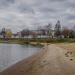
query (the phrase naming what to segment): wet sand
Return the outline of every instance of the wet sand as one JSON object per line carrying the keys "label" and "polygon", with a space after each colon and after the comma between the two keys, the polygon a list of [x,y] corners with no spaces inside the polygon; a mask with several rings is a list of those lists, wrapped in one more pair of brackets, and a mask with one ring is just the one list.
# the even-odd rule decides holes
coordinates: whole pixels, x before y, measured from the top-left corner
{"label": "wet sand", "polygon": [[57,46],[53,44],[46,46],[39,52],[31,57],[16,64],[12,66],[4,71],[0,73],[0,75],[75,75],[75,60],[70,60],[70,57],[67,57],[65,56],[66,50]]}

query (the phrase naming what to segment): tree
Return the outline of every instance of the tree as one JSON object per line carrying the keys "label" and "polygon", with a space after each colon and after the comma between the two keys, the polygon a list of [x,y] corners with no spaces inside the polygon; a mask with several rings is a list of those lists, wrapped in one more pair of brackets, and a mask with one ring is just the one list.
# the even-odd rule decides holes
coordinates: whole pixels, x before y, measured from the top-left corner
{"label": "tree", "polygon": [[52,37],[52,24],[49,24],[46,26],[47,34],[51,39]]}
{"label": "tree", "polygon": [[73,33],[74,38],[75,36],[75,24],[72,29]]}
{"label": "tree", "polygon": [[56,25],[55,26],[55,30],[54,28],[55,32],[55,37],[60,38],[61,38],[61,28],[60,21],[57,21]]}
{"label": "tree", "polygon": [[37,38],[37,33],[35,32],[31,32],[32,37],[35,39]]}
{"label": "tree", "polygon": [[40,36],[41,39],[42,32],[41,34],[42,30],[41,32],[42,28],[42,26],[38,26],[37,31],[38,31],[38,35]]}
{"label": "tree", "polygon": [[12,38],[12,31],[9,29],[7,29],[6,34],[6,38]]}
{"label": "tree", "polygon": [[69,29],[66,27],[64,27],[62,31],[62,35],[64,35],[64,38],[69,38],[70,34],[70,29]]}
{"label": "tree", "polygon": [[28,38],[29,35],[29,31],[30,33],[29,29],[25,29],[21,31],[21,37],[25,38],[23,37],[27,36]]}
{"label": "tree", "polygon": [[72,38],[74,38],[75,36],[74,37],[75,32],[71,29],[70,30],[69,37]]}
{"label": "tree", "polygon": [[4,39],[6,36],[6,32],[5,28],[2,28],[1,34],[3,37]]}

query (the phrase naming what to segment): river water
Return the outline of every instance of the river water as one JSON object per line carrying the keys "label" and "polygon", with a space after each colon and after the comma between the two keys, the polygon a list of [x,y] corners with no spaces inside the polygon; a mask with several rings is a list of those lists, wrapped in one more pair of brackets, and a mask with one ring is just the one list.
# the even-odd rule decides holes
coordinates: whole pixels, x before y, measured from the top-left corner
{"label": "river water", "polygon": [[30,56],[34,54],[39,51],[41,47],[38,46],[34,47],[36,46],[26,45],[12,44],[0,44],[0,71],[2,71],[12,65]]}

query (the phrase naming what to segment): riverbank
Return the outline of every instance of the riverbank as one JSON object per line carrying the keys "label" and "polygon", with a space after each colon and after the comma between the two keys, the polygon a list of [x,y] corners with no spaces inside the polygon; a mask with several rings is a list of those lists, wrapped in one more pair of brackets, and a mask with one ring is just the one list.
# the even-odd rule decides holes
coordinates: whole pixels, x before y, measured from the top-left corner
{"label": "riverbank", "polygon": [[58,46],[54,44],[49,44],[51,45],[47,45],[42,49],[41,50],[41,51],[29,58],[18,63],[11,67],[0,73],[0,75],[75,75],[75,65],[74,67],[75,63],[75,60],[70,60],[70,57],[66,57],[65,55],[66,51],[66,49],[61,48]]}
{"label": "riverbank", "polygon": [[30,44],[35,46],[39,45],[37,46],[44,46],[45,44],[49,45],[50,44],[55,44],[68,43],[75,43],[75,38],[71,38],[57,39],[51,39],[47,38],[49,39],[41,38],[36,38],[38,39],[34,38],[30,39],[26,38],[11,38],[7,39],[9,38],[2,39],[4,38],[0,38],[0,43],[4,43],[13,44],[20,44],[24,45],[25,44]]}
{"label": "riverbank", "polygon": [[33,43],[33,42],[38,44],[43,43],[54,43],[52,44],[59,43],[74,43],[75,42],[75,38],[68,38],[60,39],[56,39],[44,38],[30,38],[32,39],[28,38],[11,38],[7,39],[9,38],[2,39],[4,38],[0,38],[0,43],[7,43],[12,44],[10,43],[21,44],[28,44]]}
{"label": "riverbank", "polygon": [[41,42],[28,39],[17,38],[13,38],[7,39],[0,38],[0,43],[1,43],[14,44],[22,44],[20,45],[29,44],[35,46],[42,46],[42,47],[46,44],[51,44],[46,42]]}

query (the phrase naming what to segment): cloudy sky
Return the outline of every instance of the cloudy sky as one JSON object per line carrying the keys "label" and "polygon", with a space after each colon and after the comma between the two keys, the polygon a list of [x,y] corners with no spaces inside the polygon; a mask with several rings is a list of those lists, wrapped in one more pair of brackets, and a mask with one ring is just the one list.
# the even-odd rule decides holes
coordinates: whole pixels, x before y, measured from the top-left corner
{"label": "cloudy sky", "polygon": [[44,25],[50,23],[54,24],[53,25],[58,21],[56,20],[60,20],[63,27],[65,25],[71,27],[73,25],[75,25],[75,0],[0,0],[0,28],[6,27],[7,28],[11,28],[13,32],[14,31],[15,32],[23,29],[27,27],[28,28],[34,28],[34,29],[39,25]]}

